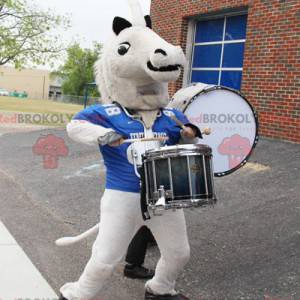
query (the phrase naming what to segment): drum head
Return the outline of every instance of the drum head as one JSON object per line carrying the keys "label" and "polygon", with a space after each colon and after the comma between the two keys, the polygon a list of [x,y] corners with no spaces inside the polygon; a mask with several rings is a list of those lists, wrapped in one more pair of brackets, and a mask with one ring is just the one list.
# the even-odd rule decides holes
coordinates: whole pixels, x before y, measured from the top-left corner
{"label": "drum head", "polygon": [[239,168],[246,163],[250,155],[258,140],[258,126],[257,115],[248,101],[237,91],[225,87],[217,86],[212,86],[204,88],[200,85],[201,90],[188,101],[185,99],[186,104],[182,110],[191,122],[196,125],[202,130],[207,127],[211,129],[211,135],[203,135],[203,139],[199,139],[199,143],[206,144],[212,148],[213,154],[213,163],[215,176],[223,176],[231,173]]}

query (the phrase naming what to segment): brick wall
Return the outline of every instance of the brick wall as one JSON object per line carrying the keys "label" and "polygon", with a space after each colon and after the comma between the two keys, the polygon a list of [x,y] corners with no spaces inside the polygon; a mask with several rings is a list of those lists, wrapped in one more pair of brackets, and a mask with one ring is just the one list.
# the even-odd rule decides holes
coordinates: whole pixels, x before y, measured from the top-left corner
{"label": "brick wall", "polygon": [[[243,77],[241,90],[259,113],[260,129],[260,135],[288,140],[300,143],[300,0],[294,0],[173,0],[152,0],[151,13],[155,31],[173,44],[180,44],[185,50],[187,41],[188,19],[194,16],[209,13],[219,12],[228,9],[234,9],[246,6],[248,10],[247,39],[245,47]],[[169,89],[171,95],[182,87],[182,75],[177,82],[170,83]]]}

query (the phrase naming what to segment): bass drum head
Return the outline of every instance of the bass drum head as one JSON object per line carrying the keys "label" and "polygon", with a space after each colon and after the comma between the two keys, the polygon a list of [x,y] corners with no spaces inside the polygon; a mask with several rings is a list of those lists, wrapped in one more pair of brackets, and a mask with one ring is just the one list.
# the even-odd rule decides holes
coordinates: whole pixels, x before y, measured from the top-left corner
{"label": "bass drum head", "polygon": [[191,122],[202,130],[207,127],[211,129],[211,135],[203,135],[203,139],[199,139],[198,143],[207,144],[212,148],[213,157],[214,175],[220,177],[232,173],[246,163],[252,152],[258,140],[258,124],[257,115],[248,101],[237,91],[221,86],[205,86],[201,83],[197,94],[195,94],[195,85],[189,88],[192,93],[192,98],[186,99],[188,93],[188,89],[184,94],[179,90],[179,95],[185,94],[185,99],[180,100],[175,93],[174,99],[169,106],[182,110]]}

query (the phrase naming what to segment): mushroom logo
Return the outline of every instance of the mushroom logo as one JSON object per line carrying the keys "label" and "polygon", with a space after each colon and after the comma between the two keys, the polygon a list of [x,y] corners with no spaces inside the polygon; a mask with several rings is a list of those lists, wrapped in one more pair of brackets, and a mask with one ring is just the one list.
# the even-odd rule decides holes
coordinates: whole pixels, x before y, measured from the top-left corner
{"label": "mushroom logo", "polygon": [[43,156],[43,167],[46,169],[54,169],[58,167],[58,163],[59,157],[65,157],[68,155],[69,151],[63,139],[52,134],[48,134],[50,135],[40,137],[36,142],[34,146],[33,147],[33,152],[34,154]]}
{"label": "mushroom logo", "polygon": [[229,166],[231,169],[239,165],[249,153],[251,150],[251,145],[249,139],[245,137],[241,137],[240,135],[236,134],[235,134],[230,137],[224,138],[222,142],[218,147],[218,152],[223,155],[227,155],[229,164]]}

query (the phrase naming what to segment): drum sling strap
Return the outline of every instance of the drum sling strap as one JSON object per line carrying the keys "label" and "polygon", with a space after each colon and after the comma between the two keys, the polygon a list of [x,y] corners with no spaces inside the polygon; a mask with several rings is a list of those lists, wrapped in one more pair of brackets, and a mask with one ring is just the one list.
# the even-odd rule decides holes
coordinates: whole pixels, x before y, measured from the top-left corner
{"label": "drum sling strap", "polygon": [[148,209],[146,201],[146,190],[145,173],[144,166],[143,166],[139,168],[140,177],[141,181],[140,199],[141,206],[141,210],[142,216],[144,221],[150,219],[150,215]]}

